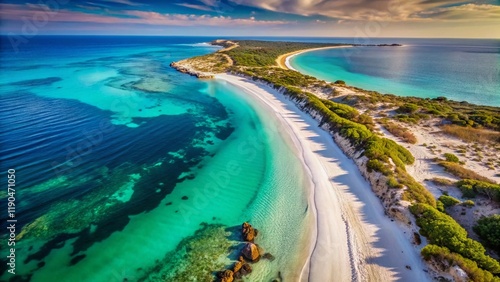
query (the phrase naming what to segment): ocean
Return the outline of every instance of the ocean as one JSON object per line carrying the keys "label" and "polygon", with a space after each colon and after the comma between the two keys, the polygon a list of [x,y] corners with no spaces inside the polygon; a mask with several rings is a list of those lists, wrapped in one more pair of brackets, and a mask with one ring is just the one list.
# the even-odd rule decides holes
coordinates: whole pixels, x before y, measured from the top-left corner
{"label": "ocean", "polygon": [[344,80],[347,84],[369,90],[401,96],[414,96],[424,98],[434,98],[442,96],[455,101],[464,101],[478,105],[500,106],[500,40],[476,39],[415,39],[381,38],[367,40],[351,38],[338,38],[336,39],[314,39],[318,42],[328,42],[362,44],[398,43],[405,45],[401,47],[360,47],[337,49],[330,49],[304,53],[294,57],[290,61],[291,65],[299,71],[327,81]]}
{"label": "ocean", "polygon": [[[299,271],[300,253],[310,218],[305,185],[306,176],[287,136],[283,136],[274,116],[236,88],[219,81],[198,79],[178,72],[169,67],[170,62],[215,51],[217,47],[209,46],[210,37],[36,36],[15,50],[6,37],[1,37],[0,63],[2,68],[0,79],[0,171],[15,170],[16,277],[1,268],[0,280],[31,281],[186,281],[195,276],[202,280],[213,277],[207,270],[231,265],[237,258],[232,247],[242,222],[248,221],[260,231],[257,243],[276,258],[253,264],[252,281],[270,281],[278,277],[291,277]],[[327,80],[342,79],[352,85],[388,93],[426,97],[445,96],[449,98],[490,105],[499,105],[498,41],[380,39],[374,42],[357,42],[351,38],[255,38],[253,39],[359,43],[403,43],[401,48],[364,47],[345,49],[311,52],[295,57],[291,62],[297,69]],[[7,264],[7,232],[2,232],[0,264]],[[7,207],[9,196],[6,188],[0,192],[0,207]],[[2,230],[6,230],[7,213],[1,213]]]}
{"label": "ocean", "polygon": [[[293,275],[308,219],[304,172],[287,138],[282,136],[273,117],[234,87],[218,81],[199,80],[169,68],[170,62],[215,51],[217,47],[204,44],[214,38],[166,37],[81,37],[37,36],[15,51],[2,36],[0,91],[0,140],[0,166],[2,171],[15,169],[16,185],[15,201],[16,239],[16,281],[156,281],[187,281],[185,277],[196,276],[201,282],[212,275],[207,269],[221,269],[238,259],[231,247],[243,221],[248,221],[260,230],[258,244],[276,258],[272,261],[264,260],[253,266],[252,279],[269,281],[281,275]],[[7,281],[13,277],[7,270],[7,232],[2,232],[1,281]],[[9,199],[6,188],[0,194],[0,206],[7,208]],[[2,230],[6,230],[7,213],[2,213]]]}

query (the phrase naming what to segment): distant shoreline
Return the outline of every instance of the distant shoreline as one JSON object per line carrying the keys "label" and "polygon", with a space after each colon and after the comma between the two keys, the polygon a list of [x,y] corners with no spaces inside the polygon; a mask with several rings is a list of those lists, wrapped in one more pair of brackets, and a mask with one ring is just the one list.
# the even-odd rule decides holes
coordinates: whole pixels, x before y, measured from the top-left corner
{"label": "distant shoreline", "polygon": [[289,60],[293,57],[300,54],[308,52],[315,51],[330,49],[339,48],[350,48],[354,46],[352,45],[347,45],[343,46],[334,46],[315,48],[305,49],[292,52],[281,55],[276,59],[276,61],[279,67],[283,69],[297,71],[297,70],[292,67],[289,63]]}

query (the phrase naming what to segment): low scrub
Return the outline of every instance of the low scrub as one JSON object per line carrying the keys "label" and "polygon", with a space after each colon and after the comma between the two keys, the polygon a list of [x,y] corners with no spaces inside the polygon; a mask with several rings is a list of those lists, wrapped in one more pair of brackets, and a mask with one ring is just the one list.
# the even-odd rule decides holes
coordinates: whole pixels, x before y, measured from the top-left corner
{"label": "low scrub", "polygon": [[421,253],[425,260],[435,260],[438,264],[447,261],[449,266],[457,265],[463,270],[464,270],[472,281],[493,282],[500,282],[500,278],[495,276],[490,272],[486,270],[479,268],[476,262],[472,260],[465,258],[459,254],[451,252],[448,248],[431,244],[426,246],[422,249]]}
{"label": "low scrub", "polygon": [[445,195],[441,195],[438,200],[443,203],[444,207],[447,208],[456,205],[460,203],[460,200],[457,199],[451,196]]}
{"label": "low scrub", "polygon": [[465,179],[457,182],[456,186],[462,191],[464,197],[473,198],[478,194],[484,195],[490,199],[495,201],[500,202],[500,185],[488,182],[481,181],[470,179]]}
{"label": "low scrub", "polygon": [[460,162],[459,158],[455,155],[450,153],[445,153],[444,156],[447,162],[451,162],[458,163]]}
{"label": "low scrub", "polygon": [[500,142],[500,133],[491,130],[479,129],[470,127],[466,127],[455,125],[445,125],[440,128],[444,133],[458,138],[464,141],[469,142],[487,143],[491,142],[496,143]]}
{"label": "low scrub", "polygon": [[485,249],[479,242],[467,237],[467,231],[462,227],[451,217],[441,212],[429,205],[423,204],[415,204],[409,208],[417,219],[417,225],[421,228],[420,232],[423,236],[427,237],[430,243],[445,248],[477,263],[480,268],[487,270],[495,274],[500,273],[500,263],[491,257],[485,254]]}
{"label": "low scrub", "polygon": [[500,254],[500,215],[493,215],[488,217],[484,217],[478,220],[477,225],[475,225],[473,229],[475,233],[477,233],[484,242],[488,246],[495,250],[496,252]]}
{"label": "low scrub", "polygon": [[454,182],[448,179],[435,177],[430,180],[435,184],[439,186],[449,186],[454,185]]}
{"label": "low scrub", "polygon": [[445,161],[440,161],[439,164],[440,165],[444,167],[446,171],[462,179],[470,179],[482,181],[487,182],[492,182],[492,180],[480,175],[475,172],[464,167],[457,163]]}
{"label": "low scrub", "polygon": [[413,133],[407,128],[391,122],[387,122],[383,123],[383,125],[388,131],[397,137],[401,138],[404,141],[411,144],[415,144],[417,143],[417,139]]}

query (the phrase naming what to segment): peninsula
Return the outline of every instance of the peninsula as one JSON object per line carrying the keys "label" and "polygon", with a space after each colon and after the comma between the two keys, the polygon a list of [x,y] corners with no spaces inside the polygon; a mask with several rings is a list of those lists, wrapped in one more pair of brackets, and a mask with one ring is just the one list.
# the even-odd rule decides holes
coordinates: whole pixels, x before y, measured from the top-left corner
{"label": "peninsula", "polygon": [[[488,235],[494,228],[492,222],[499,223],[500,179],[499,169],[500,137],[500,108],[451,101],[443,97],[427,99],[382,94],[347,85],[342,81],[328,82],[294,71],[287,58],[301,52],[329,48],[348,48],[356,45],[232,40],[218,40],[210,43],[223,47],[215,53],[171,63],[172,67],[200,78],[214,78],[239,87],[242,91],[275,113],[294,142],[296,151],[309,175],[309,205],[315,219],[302,268],[296,271],[301,280],[318,281],[425,281],[442,277],[459,281],[499,281],[498,241]],[[398,44],[383,44],[397,49]]]}

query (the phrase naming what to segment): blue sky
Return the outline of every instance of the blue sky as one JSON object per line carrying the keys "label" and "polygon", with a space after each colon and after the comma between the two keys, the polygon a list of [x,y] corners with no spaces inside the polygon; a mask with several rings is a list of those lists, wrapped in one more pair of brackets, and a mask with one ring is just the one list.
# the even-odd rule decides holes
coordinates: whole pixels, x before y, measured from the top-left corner
{"label": "blue sky", "polygon": [[2,20],[0,30],[1,34],[15,34],[27,36],[31,34],[62,34],[155,35],[268,36],[336,36],[361,37],[459,37],[500,38],[500,1],[413,0],[217,0],[166,1],[154,0],[36,0],[25,2],[4,0],[0,5],[0,15]]}

